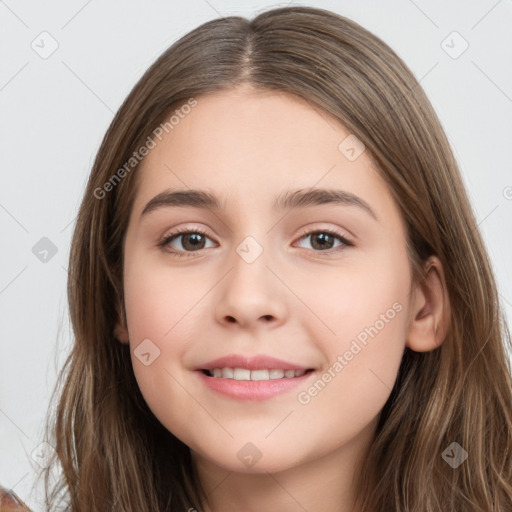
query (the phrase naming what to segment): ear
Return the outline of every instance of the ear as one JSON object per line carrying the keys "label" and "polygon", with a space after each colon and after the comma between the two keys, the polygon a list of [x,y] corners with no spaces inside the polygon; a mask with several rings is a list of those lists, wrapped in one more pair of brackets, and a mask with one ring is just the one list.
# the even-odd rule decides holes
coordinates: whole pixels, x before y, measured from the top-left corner
{"label": "ear", "polygon": [[114,330],[114,335],[116,339],[120,342],[124,344],[129,344],[129,338],[128,331],[126,325],[125,318],[124,309],[117,304],[116,307],[116,313],[117,319]]}
{"label": "ear", "polygon": [[441,261],[435,256],[431,256],[425,262],[426,275],[423,281],[417,284],[413,291],[412,303],[406,342],[406,346],[417,352],[427,352],[435,349],[441,345],[445,339],[450,326],[451,310],[446,282]]}

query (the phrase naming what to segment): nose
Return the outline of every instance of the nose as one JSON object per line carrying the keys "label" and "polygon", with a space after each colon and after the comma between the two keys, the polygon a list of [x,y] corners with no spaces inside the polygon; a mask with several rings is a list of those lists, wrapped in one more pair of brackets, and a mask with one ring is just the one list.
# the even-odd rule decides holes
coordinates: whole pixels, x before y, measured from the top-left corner
{"label": "nose", "polygon": [[[290,298],[290,292],[286,293],[286,287],[278,276],[279,272],[270,266],[265,249],[256,258],[254,252],[257,248],[249,243],[247,247],[242,244],[238,247],[230,261],[231,267],[227,274],[219,285],[219,292],[217,296],[216,313],[217,321],[231,328],[238,328],[248,330],[256,330],[266,326],[270,328],[276,328],[284,322],[288,314],[287,302]],[[243,252],[248,246],[248,252]]]}

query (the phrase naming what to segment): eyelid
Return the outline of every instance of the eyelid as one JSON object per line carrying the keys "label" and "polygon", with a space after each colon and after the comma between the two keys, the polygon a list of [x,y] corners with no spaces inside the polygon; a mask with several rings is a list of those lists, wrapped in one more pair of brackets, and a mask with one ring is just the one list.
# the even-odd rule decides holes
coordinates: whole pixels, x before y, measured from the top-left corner
{"label": "eyelid", "polygon": [[355,237],[346,230],[338,227],[334,227],[326,226],[325,223],[319,223],[322,225],[307,226],[301,230],[298,236],[299,239],[306,235],[311,234],[317,232],[329,232],[347,240],[347,241],[354,242]]}
{"label": "eyelid", "polygon": [[190,227],[186,226],[180,228],[172,229],[168,231],[158,239],[157,245],[161,246],[165,245],[170,242],[170,238],[171,239],[179,238],[179,235],[187,234],[192,233],[198,233],[205,236],[214,241],[213,237],[208,234],[203,228],[195,227]]}

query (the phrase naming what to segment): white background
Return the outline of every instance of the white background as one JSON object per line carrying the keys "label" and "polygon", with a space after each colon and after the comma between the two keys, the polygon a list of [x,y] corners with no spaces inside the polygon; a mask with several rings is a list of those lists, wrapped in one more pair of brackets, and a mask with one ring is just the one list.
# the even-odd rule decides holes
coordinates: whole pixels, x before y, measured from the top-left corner
{"label": "white background", "polygon": [[[43,440],[43,423],[49,396],[71,341],[66,300],[66,284],[69,246],[77,210],[96,151],[115,111],[149,65],[175,40],[204,22],[222,16],[239,15],[252,17],[267,8],[287,5],[260,1],[188,0],[184,2],[164,2],[76,0],[44,2],[0,0],[0,42],[3,52],[0,85],[1,118],[0,131],[1,156],[0,217],[2,237],[0,275],[1,341],[0,384],[0,484],[16,491],[35,511],[44,509],[38,502],[39,489],[31,490],[34,479],[30,455]],[[512,317],[512,277],[510,267],[512,219],[512,150],[512,2],[508,0],[453,1],[397,0],[382,2],[364,1],[313,1],[302,4],[329,9],[354,20],[387,42],[413,71],[435,107],[456,155],[497,276],[500,294],[509,322]],[[469,43],[469,48],[455,60],[440,45],[455,30]],[[44,264],[32,253],[32,248],[42,237],[48,237],[58,249],[56,255]],[[43,30],[58,42],[58,49],[45,60],[31,48],[32,42],[50,48],[50,38],[40,43]]]}

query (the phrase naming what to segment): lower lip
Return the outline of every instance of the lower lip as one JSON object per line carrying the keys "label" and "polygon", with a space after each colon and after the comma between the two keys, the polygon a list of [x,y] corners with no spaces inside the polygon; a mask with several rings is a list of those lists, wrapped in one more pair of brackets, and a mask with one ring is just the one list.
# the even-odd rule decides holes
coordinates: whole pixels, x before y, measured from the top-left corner
{"label": "lower lip", "polygon": [[309,372],[299,377],[256,381],[248,380],[239,380],[217,377],[210,377],[206,375],[201,371],[197,371],[199,377],[208,388],[216,392],[234,399],[257,401],[265,400],[292,390],[304,383],[314,372]]}

